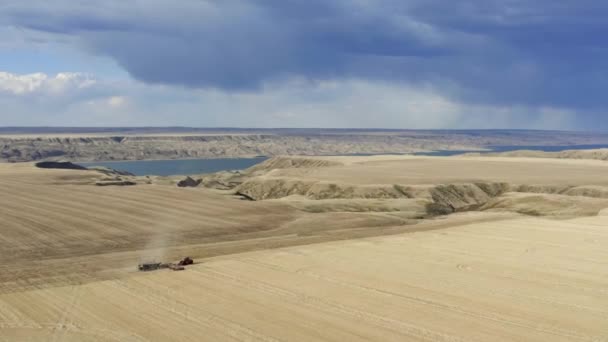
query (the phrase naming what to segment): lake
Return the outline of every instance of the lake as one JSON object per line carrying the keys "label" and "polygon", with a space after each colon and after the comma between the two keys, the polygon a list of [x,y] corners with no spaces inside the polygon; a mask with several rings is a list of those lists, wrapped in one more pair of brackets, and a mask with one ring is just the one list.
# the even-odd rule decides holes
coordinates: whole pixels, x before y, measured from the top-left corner
{"label": "lake", "polygon": [[483,153],[506,152],[520,150],[527,150],[549,152],[558,152],[568,150],[578,150],[595,149],[608,148],[608,144],[595,144],[593,145],[572,145],[550,146],[526,145],[515,146],[511,145],[499,146],[487,146],[488,151],[462,150],[443,150],[428,152],[422,152],[414,153],[414,155],[431,156],[452,156],[467,153]]}
{"label": "lake", "polygon": [[[166,176],[175,175],[188,175],[210,173],[228,170],[242,170],[250,167],[268,159],[267,157],[257,157],[253,158],[229,158],[207,159],[167,160],[151,160],[96,162],[77,163],[86,167],[97,166],[103,166],[132,173],[139,176],[148,175]],[[557,152],[565,150],[578,150],[589,149],[608,148],[608,145],[572,145],[568,146],[489,146],[490,151],[483,151],[480,153],[497,152],[505,152],[517,150],[530,150],[552,152]],[[414,153],[415,155],[436,156],[452,156],[470,152],[479,152],[481,151],[459,150],[444,150],[439,151]],[[360,156],[374,155],[376,154],[350,154]]]}
{"label": "lake", "polygon": [[490,152],[505,152],[517,150],[529,150],[549,152],[558,152],[568,150],[578,150],[595,149],[599,149],[608,148],[608,144],[590,144],[586,145],[578,145],[556,146],[489,146],[488,148],[493,150]]}

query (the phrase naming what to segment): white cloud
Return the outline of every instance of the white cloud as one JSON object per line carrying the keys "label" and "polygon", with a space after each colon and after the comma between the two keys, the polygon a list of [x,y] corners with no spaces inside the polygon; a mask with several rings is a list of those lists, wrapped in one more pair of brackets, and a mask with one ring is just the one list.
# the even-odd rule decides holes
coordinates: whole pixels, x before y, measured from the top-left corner
{"label": "white cloud", "polygon": [[50,76],[44,73],[34,73],[21,75],[7,72],[0,72],[0,92],[16,95],[22,95],[31,93],[40,92],[51,94],[63,94],[72,90],[85,89],[94,85],[98,81],[92,76],[87,74],[70,72],[63,73],[59,73],[53,76]]}
{"label": "white cloud", "polygon": [[89,126],[146,125],[169,126],[312,127],[389,128],[521,128],[566,129],[577,127],[576,112],[565,108],[466,104],[446,96],[429,84],[418,85],[357,80],[325,81],[316,82],[300,79],[267,84],[259,91],[236,93],[218,90],[201,90],[178,87],[151,85],[127,80],[110,82],[80,73],[62,73],[52,76],[37,74],[19,75],[0,72],[0,125],[66,125]]}
{"label": "white cloud", "polygon": [[112,96],[107,99],[107,102],[110,107],[119,107],[124,106],[127,102],[127,98],[123,96]]}
{"label": "white cloud", "polygon": [[23,75],[19,75],[5,72],[0,72],[0,91],[12,93],[18,95],[26,93],[32,92],[40,88],[47,79],[47,75],[42,73],[36,73]]}

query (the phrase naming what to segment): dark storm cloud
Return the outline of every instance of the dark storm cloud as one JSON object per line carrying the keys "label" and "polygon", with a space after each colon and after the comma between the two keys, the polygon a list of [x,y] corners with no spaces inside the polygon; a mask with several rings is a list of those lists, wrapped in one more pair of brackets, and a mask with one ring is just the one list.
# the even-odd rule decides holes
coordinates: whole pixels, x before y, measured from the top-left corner
{"label": "dark storm cloud", "polygon": [[361,79],[412,84],[430,84],[446,95],[463,102],[562,107],[595,111],[608,105],[608,98],[602,94],[608,85],[608,22],[608,4],[603,1],[509,1],[475,0],[461,1],[415,0],[275,0],[171,1],[167,0],[78,2],[63,0],[50,4],[46,1],[15,2],[2,8],[0,18],[5,24],[78,37],[84,49],[114,59],[135,78],[144,82],[229,90],[252,90],[267,82],[292,77],[311,79]]}

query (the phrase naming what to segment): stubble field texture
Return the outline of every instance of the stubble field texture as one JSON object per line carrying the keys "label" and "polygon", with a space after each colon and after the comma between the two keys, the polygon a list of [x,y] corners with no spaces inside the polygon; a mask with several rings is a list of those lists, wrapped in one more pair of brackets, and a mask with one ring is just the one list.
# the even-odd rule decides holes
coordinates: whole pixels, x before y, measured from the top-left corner
{"label": "stubble field texture", "polygon": [[[134,186],[95,186],[104,175],[96,171],[38,169],[32,163],[0,164],[0,341],[505,341],[608,341],[608,215],[608,164],[601,160],[473,156],[442,158],[434,157],[381,156],[377,157],[276,157],[243,174],[233,189],[221,190],[211,187],[177,188],[172,179],[136,177]],[[197,263],[183,271],[136,272],[136,265],[143,261],[172,261],[188,255]]]}

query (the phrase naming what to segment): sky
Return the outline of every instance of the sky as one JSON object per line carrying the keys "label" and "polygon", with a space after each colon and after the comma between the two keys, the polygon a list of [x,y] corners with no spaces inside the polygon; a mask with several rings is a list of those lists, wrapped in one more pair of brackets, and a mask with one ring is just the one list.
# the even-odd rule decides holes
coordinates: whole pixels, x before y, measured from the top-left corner
{"label": "sky", "polygon": [[248,127],[425,128],[455,129],[494,128],[608,130],[608,2],[600,0],[273,0],[1,0],[0,5],[0,126],[147,126]]}

